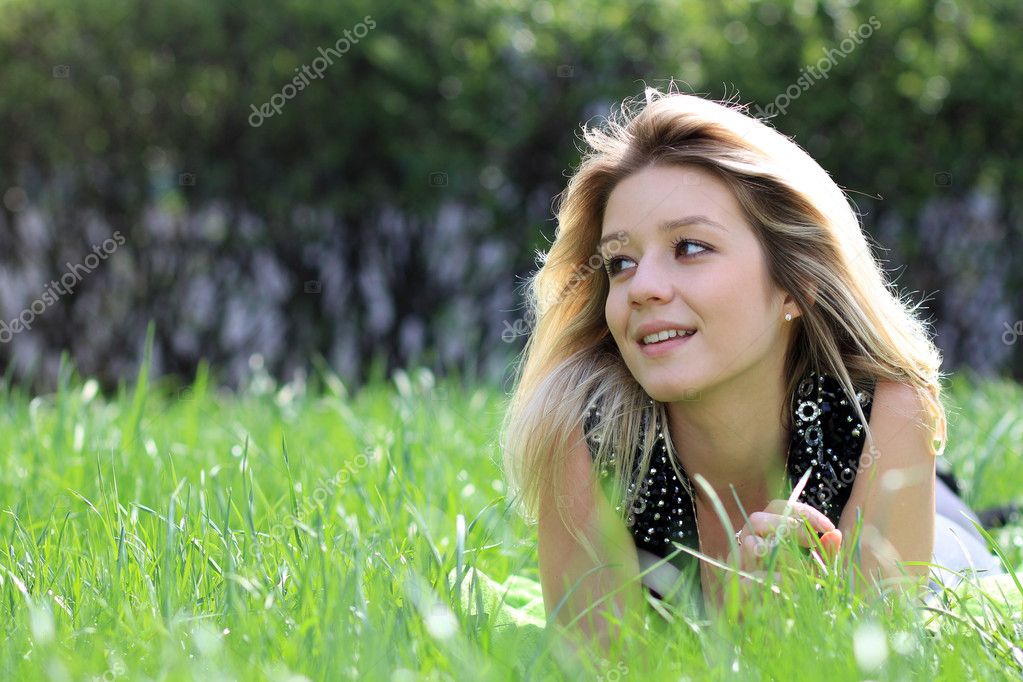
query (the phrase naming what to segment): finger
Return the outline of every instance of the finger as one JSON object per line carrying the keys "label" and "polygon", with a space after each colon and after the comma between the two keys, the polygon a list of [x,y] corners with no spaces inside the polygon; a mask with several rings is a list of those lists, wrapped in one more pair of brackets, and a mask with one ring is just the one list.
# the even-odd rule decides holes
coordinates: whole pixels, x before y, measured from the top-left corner
{"label": "finger", "polygon": [[820,532],[827,532],[835,529],[835,525],[828,516],[814,507],[808,504],[800,502],[795,502],[788,506],[787,500],[782,500],[777,499],[771,501],[765,509],[765,511],[772,513],[797,517],[804,517],[808,519],[813,527]]}
{"label": "finger", "polygon": [[767,552],[767,543],[761,538],[751,533],[748,529],[744,529],[741,543],[739,547],[741,560],[741,566],[742,570],[750,571],[758,567],[761,561]]}
{"label": "finger", "polygon": [[840,530],[835,530],[824,534],[820,539],[822,545],[829,555],[833,556],[839,552],[842,541],[842,534]]}
{"label": "finger", "polygon": [[776,499],[771,501],[765,509],[765,511],[786,516],[801,517],[807,518],[815,528],[822,532],[826,532],[834,529],[835,525],[827,515],[811,505],[801,502],[794,502],[790,504],[785,500]]}
{"label": "finger", "polygon": [[803,519],[762,512],[756,512],[749,517],[746,530],[767,539],[773,538],[773,542],[779,542],[790,536],[795,537],[798,543],[803,547],[812,547],[817,536],[816,532],[808,530]]}

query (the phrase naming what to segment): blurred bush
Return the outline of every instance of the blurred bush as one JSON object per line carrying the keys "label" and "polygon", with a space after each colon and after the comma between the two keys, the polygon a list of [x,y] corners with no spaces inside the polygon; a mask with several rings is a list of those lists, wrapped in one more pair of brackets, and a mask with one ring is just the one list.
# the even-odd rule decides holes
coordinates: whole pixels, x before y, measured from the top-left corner
{"label": "blurred bush", "polygon": [[[553,234],[552,202],[578,158],[576,129],[645,85],[664,87],[672,76],[684,90],[747,103],[797,140],[852,194],[868,228],[892,251],[878,255],[899,268],[898,285],[927,298],[949,365],[967,364],[982,372],[1023,372],[1018,346],[1004,338],[1020,316],[1020,271],[1012,266],[1020,245],[1021,130],[1023,7],[1017,0],[877,2],[637,3],[619,8],[596,2],[421,2],[390,6],[354,0],[343,3],[284,2],[242,6],[221,0],[156,4],[107,0],[0,0],[0,322],[32,328],[0,334],[0,361],[18,376],[52,385],[62,348],[69,348],[81,370],[111,383],[136,369],[148,319],[157,321],[156,371],[190,375],[204,356],[233,384],[246,374],[253,353],[276,375],[291,375],[320,353],[349,381],[361,381],[374,361],[387,367],[418,362],[498,378],[523,339],[517,287]],[[69,271],[77,282],[62,293],[53,287]]]}

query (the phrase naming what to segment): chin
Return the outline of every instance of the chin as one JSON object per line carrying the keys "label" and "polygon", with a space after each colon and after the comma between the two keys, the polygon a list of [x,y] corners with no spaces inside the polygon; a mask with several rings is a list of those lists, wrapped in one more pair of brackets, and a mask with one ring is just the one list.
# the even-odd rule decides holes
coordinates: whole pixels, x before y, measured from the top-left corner
{"label": "chin", "polygon": [[676,382],[655,381],[641,384],[648,395],[657,402],[668,403],[697,400],[700,396],[703,383],[688,380],[683,382],[675,381]]}

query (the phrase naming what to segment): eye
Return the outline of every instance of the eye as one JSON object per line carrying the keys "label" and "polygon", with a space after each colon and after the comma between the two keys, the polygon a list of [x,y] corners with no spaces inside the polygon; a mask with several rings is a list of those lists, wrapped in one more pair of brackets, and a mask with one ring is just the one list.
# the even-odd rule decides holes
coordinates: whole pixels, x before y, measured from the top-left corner
{"label": "eye", "polygon": [[[703,250],[692,255],[685,255],[684,258],[692,258],[698,255],[704,251],[710,251],[709,247],[693,240],[682,238],[672,241],[672,246],[677,255],[680,246],[682,247],[693,246]],[[621,271],[616,268],[624,261],[631,261],[631,259],[624,257],[614,257],[609,259],[604,260],[605,269],[609,277],[612,277]]]}

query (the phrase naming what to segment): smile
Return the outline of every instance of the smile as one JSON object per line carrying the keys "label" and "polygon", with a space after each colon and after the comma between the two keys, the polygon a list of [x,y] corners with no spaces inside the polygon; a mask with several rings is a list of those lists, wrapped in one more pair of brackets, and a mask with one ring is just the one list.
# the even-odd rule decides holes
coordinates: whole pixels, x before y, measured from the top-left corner
{"label": "smile", "polygon": [[655,343],[647,344],[642,341],[638,342],[638,346],[643,354],[648,357],[656,357],[664,355],[673,351],[673,350],[689,343],[690,339],[698,332],[691,332],[693,333],[682,335],[677,335]]}

